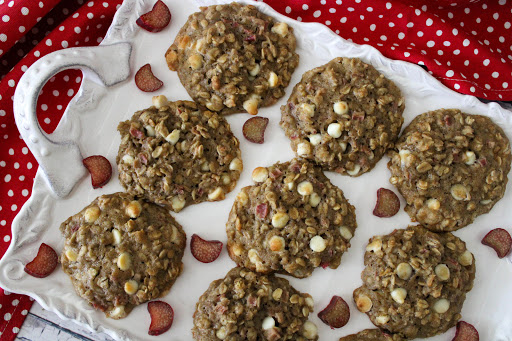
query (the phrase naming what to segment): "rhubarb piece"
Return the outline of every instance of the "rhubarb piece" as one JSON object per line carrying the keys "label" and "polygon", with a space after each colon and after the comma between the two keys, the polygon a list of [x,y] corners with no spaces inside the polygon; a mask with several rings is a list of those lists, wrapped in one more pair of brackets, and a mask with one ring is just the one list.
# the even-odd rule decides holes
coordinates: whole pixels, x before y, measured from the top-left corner
{"label": "rhubarb piece", "polygon": [[373,214],[378,217],[391,217],[395,215],[399,211],[400,207],[400,202],[398,197],[393,191],[384,188],[380,188],[377,192],[377,199],[375,207],[373,211]]}
{"label": "rhubarb piece", "polygon": [[135,76],[135,83],[139,89],[145,92],[151,92],[155,91],[159,89],[163,86],[163,82],[156,77],[152,73],[150,64],[148,63],[141,67],[137,72]]}
{"label": "rhubarb piece", "polygon": [[265,219],[268,214],[268,205],[265,203],[261,204],[259,204],[256,208],[256,215],[261,219]]}
{"label": "rhubarb piece", "polygon": [[203,263],[210,263],[216,260],[219,256],[222,250],[223,244],[222,242],[215,240],[211,241],[207,241],[203,239],[196,234],[194,234],[191,239],[190,247],[193,256],[199,261]]}
{"label": "rhubarb piece", "polygon": [[87,169],[91,175],[91,180],[93,188],[99,188],[107,184],[110,179],[112,175],[112,168],[110,162],[104,157],[100,155],[94,155],[83,159],[83,164]]}
{"label": "rhubarb piece", "polygon": [[452,341],[479,341],[479,334],[475,327],[472,325],[468,323],[463,321],[459,321],[457,324],[456,329],[456,334]]}
{"label": "rhubarb piece", "polygon": [[505,229],[499,228],[490,231],[482,240],[482,244],[489,246],[495,250],[499,258],[503,258],[510,252],[512,245],[512,239],[509,233]]}
{"label": "rhubarb piece", "polygon": [[330,302],[327,307],[318,313],[318,316],[323,322],[331,327],[331,329],[344,327],[348,323],[350,316],[350,312],[348,304],[339,296],[333,296]]}
{"label": "rhubarb piece", "polygon": [[152,301],[148,303],[147,307],[151,318],[151,323],[149,329],[148,334],[154,336],[160,335],[170,329],[172,325],[174,316],[174,312],[172,308],[168,303],[161,301]]}
{"label": "rhubarb piece", "polygon": [[58,256],[56,252],[51,247],[44,243],[42,243],[35,258],[24,267],[25,272],[34,277],[43,278],[49,276],[55,269],[58,263]]}
{"label": "rhubarb piece", "polygon": [[153,7],[151,11],[144,14],[137,19],[136,22],[140,27],[150,32],[159,32],[163,30],[170,22],[171,18],[171,14],[169,8],[160,0],[158,0]]}
{"label": "rhubarb piece", "polygon": [[264,142],[264,136],[265,130],[268,124],[269,120],[268,118],[260,117],[252,117],[245,122],[243,126],[243,134],[246,139],[251,142],[261,144]]}

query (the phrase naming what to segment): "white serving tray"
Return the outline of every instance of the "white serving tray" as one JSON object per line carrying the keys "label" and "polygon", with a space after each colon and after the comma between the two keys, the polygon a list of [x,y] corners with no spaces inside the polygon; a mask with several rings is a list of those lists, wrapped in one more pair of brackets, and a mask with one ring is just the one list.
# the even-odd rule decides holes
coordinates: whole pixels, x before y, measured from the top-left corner
{"label": "white serving tray", "polygon": [[[20,132],[41,165],[35,177],[32,195],[12,223],[13,238],[10,247],[0,262],[0,286],[10,291],[29,295],[38,301],[43,307],[94,331],[102,331],[119,340],[191,340],[192,317],[197,299],[213,280],[223,277],[235,264],[230,260],[225,249],[215,263],[203,264],[193,258],[187,245],[184,258],[184,271],[164,300],[172,305],[176,314],[172,328],[161,336],[154,337],[147,335],[150,319],[144,303],[123,320],[111,320],[92,308],[75,293],[69,279],[60,268],[47,278],[38,279],[25,274],[23,266],[34,257],[41,242],[45,242],[60,252],[65,243],[59,231],[60,223],[80,210],[99,195],[121,191],[116,169],[111,181],[101,189],[93,189],[80,163],[82,157],[97,154],[105,155],[114,166],[120,139],[116,127],[120,121],[128,119],[135,111],[150,106],[152,95],[164,94],[171,100],[189,99],[176,74],[168,69],[163,55],[190,14],[197,11],[199,6],[229,2],[224,0],[165,1],[173,14],[171,24],[160,33],[150,33],[138,28],[134,21],[151,8],[155,0],[124,0],[101,47],[62,50],[42,58],[24,74],[15,96],[15,115]],[[234,133],[241,142],[244,170],[236,188],[221,202],[196,204],[174,215],[189,237],[195,232],[204,238],[226,241],[225,224],[233,201],[239,189],[252,183],[250,175],[253,168],[291,159],[294,155],[283,132],[279,127],[280,108],[303,73],[338,56],[357,57],[373,65],[398,85],[406,98],[405,125],[415,116],[426,111],[441,108],[458,108],[468,113],[490,116],[512,140],[512,113],[493,103],[483,104],[473,97],[459,94],[449,90],[418,66],[385,58],[373,47],[354,44],[337,36],[322,24],[298,22],[279,14],[263,3],[250,2],[262,11],[292,26],[298,41],[299,65],[293,76],[285,97],[271,107],[261,109],[259,115],[270,118],[263,145],[247,142],[242,135],[242,125],[250,116],[246,114],[238,114],[227,117]],[[389,183],[386,157],[370,172],[356,179],[327,172],[332,182],[343,190],[345,195],[356,208],[358,227],[338,270],[318,269],[307,279],[288,278],[295,288],[311,294],[315,301],[315,312],[309,317],[318,326],[321,340],[336,340],[340,337],[372,326],[368,318],[357,310],[352,299],[352,291],[361,285],[364,248],[369,238],[376,234],[386,234],[397,228],[405,228],[411,221],[403,209],[393,218],[378,218],[372,215],[377,189],[383,187],[395,190]],[[499,260],[492,249],[479,243],[488,230],[498,227],[510,228],[512,193],[509,185],[504,198],[496,204],[491,213],[480,217],[470,226],[455,232],[475,255],[477,270],[474,288],[467,296],[462,313],[463,319],[473,324],[479,331],[481,340],[512,341],[512,256]],[[35,119],[35,99],[44,82],[57,70],[78,67],[77,63],[99,72],[99,77],[89,70],[85,70],[81,89],[69,105],[63,118],[53,135],[41,135]],[[342,329],[332,330],[318,319],[316,314],[326,306],[333,295],[339,295],[347,301],[351,310],[350,322]],[[133,81],[134,70],[149,62],[154,72],[166,85],[156,93],[144,93],[137,89]],[[450,340],[454,334],[453,329],[428,341]]]}

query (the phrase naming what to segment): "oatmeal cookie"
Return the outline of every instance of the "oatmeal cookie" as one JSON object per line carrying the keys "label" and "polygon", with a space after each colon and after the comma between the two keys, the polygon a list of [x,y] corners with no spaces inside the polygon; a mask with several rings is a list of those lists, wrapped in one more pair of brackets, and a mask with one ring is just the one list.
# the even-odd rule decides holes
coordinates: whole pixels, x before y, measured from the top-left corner
{"label": "oatmeal cookie", "polygon": [[296,39],[293,33],[293,29],[283,22],[276,22],[273,18],[262,13],[253,5],[243,5],[234,2],[230,4],[201,7],[201,12],[193,13],[179,32],[174,42],[167,51],[165,56],[169,69],[177,72],[182,84],[193,99],[210,110],[226,114],[241,112],[256,114],[259,108],[271,105],[284,95],[284,90],[289,83],[293,72],[298,65],[299,57],[295,52],[296,46]]}
{"label": "oatmeal cookie", "polygon": [[287,104],[281,107],[282,115],[280,125],[291,142],[292,148],[298,156],[312,160],[321,165],[324,170],[330,170],[345,175],[358,176],[371,170],[389,148],[392,148],[403,124],[404,99],[398,87],[373,67],[358,59],[344,58],[337,58],[324,65],[306,72],[299,83],[295,86]]}
{"label": "oatmeal cookie", "polygon": [[308,320],[308,316],[313,310],[314,303],[312,297],[308,294],[298,292],[289,284],[288,280],[270,275],[259,274],[247,269],[238,267],[229,271],[225,278],[214,281],[200,298],[196,305],[196,310],[194,314],[194,325],[192,332],[194,339],[207,341],[218,340],[253,340],[292,340],[297,341],[318,340],[317,326]]}
{"label": "oatmeal cookie", "polygon": [[353,334],[340,338],[339,341],[404,341],[403,338],[396,334],[389,334],[378,329],[366,329],[356,334]]}
{"label": "oatmeal cookie", "polygon": [[461,317],[460,313],[467,293],[471,290],[475,276],[475,267],[473,255],[467,250],[464,242],[449,232],[437,234],[419,225],[393,231],[390,235],[372,237],[366,247],[364,259],[365,268],[362,273],[363,285],[355,290],[353,296],[359,310],[367,314],[374,325],[392,333],[397,333],[406,338],[426,338],[444,332],[456,324]]}
{"label": "oatmeal cookie", "polygon": [[309,277],[317,266],[337,268],[341,261],[341,256],[350,246],[349,242],[357,227],[354,207],[346,200],[342,191],[331,183],[318,166],[302,159],[295,159],[289,162],[276,164],[267,168],[257,167],[252,174],[255,185],[243,188],[236,198],[227,223],[227,233],[228,237],[227,248],[230,256],[237,264],[262,273],[278,272],[300,278]]}
{"label": "oatmeal cookie", "polygon": [[512,158],[509,141],[502,129],[492,122],[487,116],[469,115],[455,109],[441,109],[419,115],[406,128],[396,144],[396,150],[390,151],[390,159],[388,166],[392,175],[390,182],[395,185],[406,200],[405,210],[413,220],[434,231],[454,231],[471,223],[477,216],[489,212],[496,202],[503,197],[505,191]]}
{"label": "oatmeal cookie", "polygon": [[215,201],[224,199],[225,195],[234,188],[243,168],[238,140],[232,133],[229,125],[224,118],[210,111],[200,109],[194,102],[186,101],[168,102],[164,96],[154,97],[154,106],[144,110],[136,112],[130,120],[120,123],[118,129],[121,135],[121,143],[116,161],[119,169],[119,180],[128,192],[145,198],[156,203],[166,205],[175,212],[180,212],[185,206],[206,201]]}
{"label": "oatmeal cookie", "polygon": [[69,275],[77,293],[95,308],[104,312],[106,316],[115,319],[123,318],[137,305],[165,295],[183,270],[182,258],[186,242],[186,236],[181,227],[168,212],[165,208],[134,197],[126,193],[117,193],[98,197],[80,212],[67,220],[59,227],[65,238],[65,244],[60,259],[64,272]]}

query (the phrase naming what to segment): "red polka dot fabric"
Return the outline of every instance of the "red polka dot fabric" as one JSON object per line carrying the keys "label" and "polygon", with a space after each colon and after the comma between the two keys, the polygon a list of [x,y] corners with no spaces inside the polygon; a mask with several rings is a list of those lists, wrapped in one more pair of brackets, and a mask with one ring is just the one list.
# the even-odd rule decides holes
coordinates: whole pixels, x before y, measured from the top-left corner
{"label": "red polka dot fabric", "polygon": [[[487,100],[512,101],[512,0],[377,0],[373,1],[355,0],[264,0],[277,11],[299,21],[318,22],[326,25],[342,37],[355,43],[372,45],[389,58],[398,59],[421,65],[445,85],[457,91]],[[12,96],[22,74],[40,57],[59,49],[100,44],[122,0],[97,1],[71,0],[64,1],[56,0],[0,0],[0,196],[0,255],[4,254],[11,240],[10,228],[13,219],[30,195],[38,164],[17,132],[12,109]],[[68,70],[53,77],[42,89],[37,106],[39,123],[46,132],[52,132],[57,125],[69,101],[77,93],[82,76],[79,70]],[[28,297],[0,291],[0,339],[14,340],[32,303]]]}

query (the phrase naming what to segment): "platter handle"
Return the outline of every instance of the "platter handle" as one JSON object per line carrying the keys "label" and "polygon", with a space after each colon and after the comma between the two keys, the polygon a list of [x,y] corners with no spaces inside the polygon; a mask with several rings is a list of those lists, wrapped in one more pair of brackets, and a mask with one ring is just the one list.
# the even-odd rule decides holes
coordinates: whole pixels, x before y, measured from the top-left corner
{"label": "platter handle", "polygon": [[39,125],[36,113],[37,100],[40,92],[45,83],[58,72],[67,69],[87,69],[93,71],[99,80],[104,86],[109,87],[126,80],[130,73],[129,63],[131,51],[131,45],[125,42],[115,44],[93,47],[79,47],[56,51],[42,57],[29,68],[20,79],[13,98],[13,108],[16,124],[23,139],[39,164],[52,191],[59,198],[66,197],[71,191],[77,182],[86,174],[86,170],[82,163],[82,156],[78,144],[72,140],[52,139],[51,135],[46,134]]}

